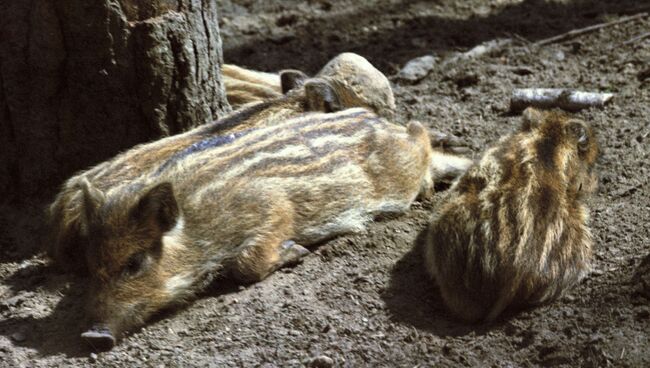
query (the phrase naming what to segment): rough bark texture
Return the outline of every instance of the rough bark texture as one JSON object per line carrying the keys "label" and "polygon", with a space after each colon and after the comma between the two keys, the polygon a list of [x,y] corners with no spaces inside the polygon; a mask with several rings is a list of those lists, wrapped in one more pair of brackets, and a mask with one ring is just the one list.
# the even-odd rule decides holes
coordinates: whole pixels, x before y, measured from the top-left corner
{"label": "rough bark texture", "polygon": [[90,166],[138,143],[177,133],[216,118],[229,109],[221,80],[222,53],[215,1],[209,0],[0,0],[0,90],[0,180],[1,202],[51,194],[60,182],[75,171]]}

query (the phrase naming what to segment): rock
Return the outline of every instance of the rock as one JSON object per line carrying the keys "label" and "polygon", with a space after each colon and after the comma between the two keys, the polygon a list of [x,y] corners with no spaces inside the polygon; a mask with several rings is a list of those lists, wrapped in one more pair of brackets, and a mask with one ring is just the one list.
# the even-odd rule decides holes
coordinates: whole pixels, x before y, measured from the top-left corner
{"label": "rock", "polygon": [[309,367],[318,368],[326,368],[333,367],[334,365],[334,360],[331,358],[327,356],[323,355],[321,355],[310,360],[308,364]]}
{"label": "rock", "polygon": [[92,363],[96,362],[98,357],[96,353],[91,353],[89,356],[89,361]]}
{"label": "rock", "polygon": [[438,59],[430,54],[425,56],[419,57],[411,60],[403,67],[397,75],[398,79],[413,83],[419,81],[428,75],[434,67],[436,62]]}

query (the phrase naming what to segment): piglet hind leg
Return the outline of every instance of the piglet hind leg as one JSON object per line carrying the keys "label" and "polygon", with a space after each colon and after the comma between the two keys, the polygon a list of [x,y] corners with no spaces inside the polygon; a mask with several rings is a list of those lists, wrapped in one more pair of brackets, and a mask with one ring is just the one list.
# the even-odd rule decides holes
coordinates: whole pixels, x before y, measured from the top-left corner
{"label": "piglet hind leg", "polygon": [[267,205],[260,205],[258,213],[263,220],[256,225],[250,224],[253,230],[239,248],[238,252],[232,260],[230,267],[232,276],[240,282],[251,283],[262,280],[275,271],[283,267],[294,265],[310,251],[291,240],[294,235],[294,225],[291,202],[281,200],[276,196],[275,200]]}
{"label": "piglet hind leg", "polygon": [[307,249],[291,240],[285,240],[265,239],[263,238],[251,240],[234,260],[232,264],[232,274],[235,279],[244,283],[252,283],[261,281],[280,268],[293,266],[300,262],[303,257],[310,253]]}

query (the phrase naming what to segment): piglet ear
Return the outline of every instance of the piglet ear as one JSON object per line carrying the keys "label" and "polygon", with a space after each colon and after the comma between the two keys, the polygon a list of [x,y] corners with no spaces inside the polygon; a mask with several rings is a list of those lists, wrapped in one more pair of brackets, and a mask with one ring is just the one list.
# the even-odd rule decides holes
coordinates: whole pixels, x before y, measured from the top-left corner
{"label": "piglet ear", "polygon": [[522,122],[521,131],[529,131],[536,128],[541,124],[544,119],[544,112],[532,107],[528,107],[523,111],[522,116]]}
{"label": "piglet ear", "polygon": [[302,71],[289,69],[280,71],[280,77],[281,83],[282,93],[285,94],[291,90],[301,87],[304,83],[309,77],[304,73]]}
{"label": "piglet ear", "polygon": [[588,150],[589,144],[589,139],[588,128],[585,122],[578,120],[570,120],[566,126],[566,131],[568,135],[574,138],[579,151],[583,152]]}
{"label": "piglet ear", "polygon": [[172,229],[176,223],[179,213],[179,209],[174,194],[172,184],[168,182],[164,182],[153,187],[146,192],[132,209],[130,214],[132,219],[140,226],[146,227],[161,234]]}
{"label": "piglet ear", "polygon": [[82,202],[83,204],[81,219],[82,227],[87,230],[90,223],[92,223],[97,217],[100,207],[105,203],[106,199],[104,193],[87,180],[87,178],[82,178],[78,184],[81,190],[81,194],[83,198]]}
{"label": "piglet ear", "polygon": [[308,108],[311,111],[316,111],[329,113],[339,111],[342,109],[340,101],[335,89],[330,82],[320,78],[314,78],[305,82],[305,90]]}

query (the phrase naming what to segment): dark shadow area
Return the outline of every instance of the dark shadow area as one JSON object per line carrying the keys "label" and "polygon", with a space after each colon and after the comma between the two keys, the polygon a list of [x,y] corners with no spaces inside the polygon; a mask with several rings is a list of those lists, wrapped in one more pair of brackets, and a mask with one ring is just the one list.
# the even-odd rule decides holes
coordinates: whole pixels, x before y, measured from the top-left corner
{"label": "dark shadow area", "polygon": [[395,265],[391,272],[391,278],[389,288],[383,293],[382,297],[393,320],[411,325],[419,329],[430,331],[439,336],[458,336],[465,335],[473,331],[478,332],[485,330],[485,326],[475,326],[464,324],[456,320],[450,315],[442,301],[434,283],[426,272],[422,263],[422,246],[426,233],[426,229],[418,234],[414,248],[406,254]]}
{"label": "dark shadow area", "polygon": [[581,0],[562,4],[540,0],[529,0],[502,8],[498,12],[485,16],[473,16],[468,19],[455,19],[428,15],[413,17],[412,5],[433,7],[439,2],[410,0],[385,4],[378,2],[358,6],[351,13],[338,8],[335,1],[331,3],[336,12],[306,21],[279,22],[288,17],[283,15],[275,26],[270,28],[262,38],[237,34],[237,37],[224,37],[224,58],[226,62],[263,70],[274,71],[289,68],[297,68],[310,73],[316,73],[324,62],[342,52],[350,51],[363,55],[384,73],[392,74],[407,61],[426,54],[444,54],[459,48],[466,49],[488,40],[518,36],[531,41],[538,40],[605,21],[603,15],[625,15],[650,10],[650,1],[633,1],[629,0],[613,2],[593,0]]}
{"label": "dark shadow area", "polygon": [[30,258],[42,250],[42,247],[45,231],[44,205],[39,202],[20,206],[10,205],[0,205],[0,264],[10,262],[16,262]]}
{"label": "dark shadow area", "polygon": [[418,234],[414,248],[406,254],[395,265],[391,272],[391,278],[389,287],[381,296],[394,321],[414,326],[415,328],[428,331],[440,337],[451,336],[462,336],[472,333],[482,335],[495,328],[499,327],[507,320],[507,316],[494,323],[488,324],[467,324],[460,321],[450,314],[443,302],[433,280],[425,271],[422,261],[422,248],[426,233],[426,229]]}
{"label": "dark shadow area", "polygon": [[[85,316],[85,304],[88,282],[87,278],[62,273],[53,267],[40,262],[20,269],[7,278],[3,283],[10,287],[15,296],[0,303],[0,311],[9,312],[11,316],[0,321],[0,335],[6,336],[13,344],[34,349],[44,356],[63,354],[67,357],[84,357],[95,350],[81,340],[80,334],[88,328],[90,323]],[[51,313],[41,318],[19,316],[29,310],[36,294],[31,290],[42,289],[57,293],[62,296]],[[219,278],[205,291],[198,294],[197,299],[207,297],[217,297],[239,291],[239,284],[231,280]],[[152,324],[171,317],[184,310],[183,306],[162,310],[151,318],[146,325]],[[138,328],[128,334],[138,332]]]}
{"label": "dark shadow area", "polygon": [[633,296],[645,298],[646,300],[650,301],[650,252],[642,259],[639,265],[636,269],[631,281],[633,289]]}
{"label": "dark shadow area", "polygon": [[[85,287],[85,280],[71,275],[66,275],[45,264],[37,264],[28,266],[17,271],[4,281],[16,295],[8,300],[4,306],[10,309],[10,317],[0,322],[0,334],[4,335],[16,345],[32,348],[44,355],[64,354],[69,357],[79,357],[87,354],[79,338],[83,324],[83,298]],[[29,311],[36,295],[31,291],[39,288],[57,292],[62,296],[52,312],[42,318],[36,318],[31,316],[19,317]]]}

